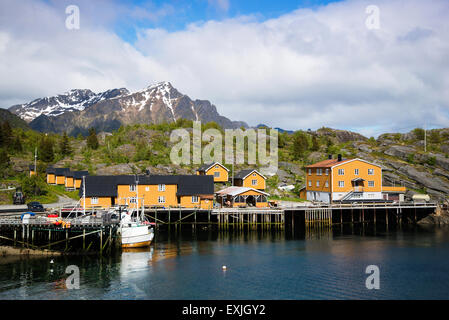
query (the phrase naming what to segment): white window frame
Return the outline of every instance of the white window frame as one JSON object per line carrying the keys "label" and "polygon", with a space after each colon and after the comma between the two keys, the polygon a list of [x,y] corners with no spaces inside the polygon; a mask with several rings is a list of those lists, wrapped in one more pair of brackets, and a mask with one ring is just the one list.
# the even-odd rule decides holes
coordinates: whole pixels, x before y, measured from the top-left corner
{"label": "white window frame", "polygon": [[368,181],[368,187],[375,187],[375,181]]}
{"label": "white window frame", "polygon": [[137,204],[137,197],[130,197],[129,202],[131,204]]}
{"label": "white window frame", "polygon": [[165,184],[158,184],[158,191],[160,192],[164,192],[165,190]]}
{"label": "white window frame", "polygon": [[158,203],[165,203],[165,196],[158,196]]}
{"label": "white window frame", "polygon": [[199,201],[199,197],[194,195],[192,196],[191,197],[191,202],[194,203],[198,203]]}
{"label": "white window frame", "polygon": [[251,175],[255,177],[255,176],[258,174],[254,173]]}
{"label": "white window frame", "polygon": [[311,175],[312,174],[312,170],[310,167],[308,170],[308,174]]}
{"label": "white window frame", "polygon": [[133,184],[129,186],[130,193],[131,192],[136,192],[136,188],[137,189],[135,184]]}
{"label": "white window frame", "polygon": [[327,180],[325,183],[325,187],[328,188],[329,187],[329,183]]}
{"label": "white window frame", "polygon": [[326,176],[330,175],[329,174],[329,169],[326,168],[325,171]]}
{"label": "white window frame", "polygon": [[357,168],[358,169],[354,169],[354,175],[359,175],[359,169]]}
{"label": "white window frame", "polygon": [[316,187],[319,187],[320,185],[319,180],[317,180],[316,183]]}
{"label": "white window frame", "polygon": [[257,181],[257,179],[253,179],[251,182],[251,185],[254,186],[258,184]]}
{"label": "white window frame", "polygon": [[148,193],[149,189],[149,186],[146,186],[145,188],[145,192],[146,190]]}
{"label": "white window frame", "polygon": [[98,204],[99,198],[97,197],[91,197],[91,204]]}
{"label": "white window frame", "polygon": [[312,180],[309,180],[309,187],[312,187]]}
{"label": "white window frame", "polygon": [[341,189],[342,188],[345,186],[344,180],[342,181],[338,181],[338,185]]}
{"label": "white window frame", "polygon": [[345,169],[338,169],[338,175],[345,175]]}
{"label": "white window frame", "polygon": [[374,175],[374,169],[373,168],[369,168],[368,171],[368,175]]}
{"label": "white window frame", "polygon": [[215,171],[214,173],[214,177],[217,178],[221,177],[220,176],[220,172],[219,171]]}

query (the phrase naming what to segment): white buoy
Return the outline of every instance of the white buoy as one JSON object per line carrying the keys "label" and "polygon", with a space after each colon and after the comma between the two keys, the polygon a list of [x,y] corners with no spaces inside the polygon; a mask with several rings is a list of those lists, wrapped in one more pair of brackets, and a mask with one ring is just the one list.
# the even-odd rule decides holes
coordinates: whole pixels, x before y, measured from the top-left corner
{"label": "white buoy", "polygon": [[50,262],[52,265],[54,262],[52,258]]}
{"label": "white buoy", "polygon": [[223,265],[222,268],[224,270],[228,269],[227,268],[227,266]]}

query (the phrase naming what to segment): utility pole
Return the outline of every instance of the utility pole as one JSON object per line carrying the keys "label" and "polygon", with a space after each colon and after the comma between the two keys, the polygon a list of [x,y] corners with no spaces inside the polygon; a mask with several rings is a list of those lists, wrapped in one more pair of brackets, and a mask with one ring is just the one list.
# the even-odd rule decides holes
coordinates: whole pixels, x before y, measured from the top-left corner
{"label": "utility pole", "polygon": [[35,147],[35,151],[34,162],[34,172],[37,177],[37,168],[36,164],[37,158],[37,147]]}

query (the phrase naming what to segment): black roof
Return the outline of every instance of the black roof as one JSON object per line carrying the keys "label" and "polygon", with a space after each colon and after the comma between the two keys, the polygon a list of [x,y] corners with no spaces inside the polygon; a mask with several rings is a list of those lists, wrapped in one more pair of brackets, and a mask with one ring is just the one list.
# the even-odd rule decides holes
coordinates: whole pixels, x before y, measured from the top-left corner
{"label": "black roof", "polygon": [[46,172],[47,173],[51,173],[49,174],[53,173],[54,175],[55,171],[55,168],[50,166],[51,167],[47,167]]}
{"label": "black roof", "polygon": [[[198,175],[138,175],[138,183],[147,185],[162,184],[174,184],[178,185],[177,191],[178,189],[177,195],[197,195],[208,194],[213,195],[214,191],[214,183],[213,176],[209,175],[202,176]],[[104,197],[117,197],[117,185],[130,185],[136,183],[136,175],[117,175],[115,176],[86,176],[85,180],[86,186],[86,196],[89,197],[95,196]],[[83,185],[81,185],[79,192],[79,196],[82,197],[83,193]]]}
{"label": "black roof", "polygon": [[87,176],[89,175],[88,171],[71,171],[65,175],[68,177],[72,177],[76,179],[82,179],[83,176]]}
{"label": "black roof", "polygon": [[240,171],[235,175],[235,177],[233,178],[238,179],[242,179],[252,172],[253,171],[256,169],[245,169]]}
{"label": "black roof", "polygon": [[205,171],[211,167],[215,164],[217,164],[225,168],[229,171],[228,169],[219,163],[217,162],[211,162],[213,163],[208,163],[204,164],[197,169],[197,171],[203,172],[204,171]]}
{"label": "black roof", "polygon": [[[91,196],[100,197],[117,197],[117,185],[116,181],[118,176],[86,176],[85,181],[85,187],[86,197],[93,197]],[[82,182],[79,192],[79,196],[81,197],[83,196],[84,186]]]}
{"label": "black roof", "polygon": [[178,196],[189,195],[214,195],[214,177],[211,175],[184,175],[179,177],[178,189],[177,194]]}
{"label": "black roof", "polygon": [[54,170],[55,175],[60,176],[64,176],[70,172],[70,169],[68,168],[55,168],[55,172]]}
{"label": "black roof", "polygon": [[205,164],[204,164],[198,168],[198,171],[203,171],[207,170],[210,166],[212,166],[213,163],[207,163]]}
{"label": "black roof", "polygon": [[29,165],[29,169],[30,171],[34,171],[35,165],[34,167],[34,163],[33,165]]}

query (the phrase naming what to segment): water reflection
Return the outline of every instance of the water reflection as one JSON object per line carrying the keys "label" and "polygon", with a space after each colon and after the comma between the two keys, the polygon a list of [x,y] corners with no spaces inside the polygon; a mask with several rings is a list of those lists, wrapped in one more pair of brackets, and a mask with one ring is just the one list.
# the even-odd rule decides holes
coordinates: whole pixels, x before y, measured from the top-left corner
{"label": "water reflection", "polygon": [[[49,258],[36,258],[30,259],[16,258],[0,259],[0,299],[311,299],[372,299],[449,298],[448,289],[443,284],[449,282],[449,261],[445,258],[449,253],[449,228],[405,228],[398,230],[346,225],[341,227],[288,231],[243,232],[239,231],[184,230],[176,232],[158,232],[152,245],[147,248],[124,249],[116,254],[104,257],[92,256],[71,256],[55,257],[52,265]],[[364,285],[365,277],[364,269],[370,264],[379,265],[382,276],[381,291],[367,291]],[[67,290],[65,283],[67,276],[64,271],[68,265],[77,265],[80,270],[80,290]],[[227,265],[227,270],[223,272],[222,265]]]}

